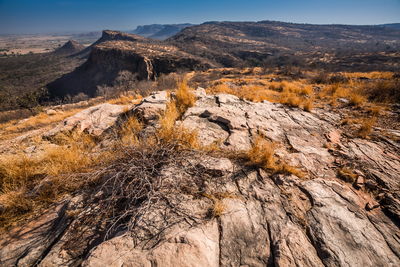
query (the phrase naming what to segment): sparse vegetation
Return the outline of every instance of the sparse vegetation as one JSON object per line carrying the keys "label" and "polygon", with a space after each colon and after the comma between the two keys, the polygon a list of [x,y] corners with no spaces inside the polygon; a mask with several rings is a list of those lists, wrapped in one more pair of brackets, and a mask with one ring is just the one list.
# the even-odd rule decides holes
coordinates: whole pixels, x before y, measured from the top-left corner
{"label": "sparse vegetation", "polygon": [[[3,155],[0,161],[0,205],[2,208],[0,215],[0,226],[3,227],[13,222],[33,209],[37,209],[41,207],[45,204],[54,202],[64,193],[76,190],[85,182],[70,174],[88,169],[101,160],[104,160],[102,153],[92,153],[96,143],[90,136],[74,134],[70,136],[59,136],[58,139],[60,146],[44,146],[42,151],[32,155],[21,153],[14,155]],[[66,175],[69,179],[64,179]]]}
{"label": "sparse vegetation", "polygon": [[377,118],[375,117],[371,117],[373,118],[366,118],[360,121],[360,127],[357,132],[357,136],[362,138],[366,138],[372,133],[374,125],[376,124]]}
{"label": "sparse vegetation", "polygon": [[357,178],[357,174],[356,174],[349,168],[345,167],[338,169],[338,177],[342,179],[344,181],[349,183],[353,183],[355,182]]}
{"label": "sparse vegetation", "polygon": [[246,156],[251,164],[258,166],[266,170],[270,170],[274,173],[292,174],[302,178],[306,175],[301,171],[294,167],[289,165],[276,157],[275,152],[278,145],[265,139],[261,136],[257,136],[253,142],[252,148],[248,152],[247,150]]}

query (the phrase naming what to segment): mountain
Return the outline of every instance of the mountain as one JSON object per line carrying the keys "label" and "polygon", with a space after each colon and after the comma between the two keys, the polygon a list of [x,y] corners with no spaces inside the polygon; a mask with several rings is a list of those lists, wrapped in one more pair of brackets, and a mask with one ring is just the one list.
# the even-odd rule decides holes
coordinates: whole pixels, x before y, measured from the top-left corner
{"label": "mountain", "polygon": [[400,23],[393,23],[391,24],[384,24],[380,26],[382,26],[396,29],[400,29]]}
{"label": "mountain", "polygon": [[76,41],[72,40],[70,40],[67,42],[62,46],[58,48],[53,52],[57,54],[69,55],[77,53],[81,51],[85,48],[85,46]]}
{"label": "mountain", "polygon": [[58,98],[62,98],[68,95],[75,95],[82,92],[90,96],[95,96],[98,85],[110,85],[118,76],[119,72],[125,70],[135,74],[139,80],[147,80],[154,79],[161,74],[173,72],[184,69],[189,70],[215,67],[202,58],[188,53],[171,44],[155,40],[150,39],[137,35],[108,30],[103,32],[102,37],[92,45],[80,53],[89,55],[85,63],[71,72],[54,81],[47,86],[50,96]]}
{"label": "mountain", "polygon": [[236,66],[245,64],[261,64],[269,55],[288,54],[302,56],[314,60],[326,54],[335,54],[347,52],[351,55],[363,53],[394,51],[400,51],[400,31],[394,28],[377,26],[326,25],[299,24],[269,21],[262,21],[258,22],[210,22],[184,29],[174,36],[166,40],[192,54],[205,57],[222,66]]}
{"label": "mountain", "polygon": [[139,26],[134,30],[129,33],[131,33],[154,39],[163,40],[168,38],[174,35],[179,32],[183,29],[187,27],[193,26],[195,24],[184,23],[186,24],[161,24],[143,25]]}
{"label": "mountain", "polygon": [[[156,40],[138,35],[107,30],[103,32],[102,37],[78,54],[87,58],[86,62],[74,71],[49,84],[48,88],[51,96],[60,97],[77,94],[83,92],[90,96],[94,96],[99,85],[111,85],[120,72],[125,70],[134,74],[139,80],[154,79],[160,75],[177,71],[181,69],[191,70],[215,67],[278,66],[296,66],[304,68],[359,71],[386,70],[400,70],[400,30],[391,27],[373,26],[327,25],[298,24],[268,21],[259,22],[210,22],[185,28],[180,32],[164,41]],[[137,32],[146,35],[168,31],[168,27],[156,25],[139,28]]]}

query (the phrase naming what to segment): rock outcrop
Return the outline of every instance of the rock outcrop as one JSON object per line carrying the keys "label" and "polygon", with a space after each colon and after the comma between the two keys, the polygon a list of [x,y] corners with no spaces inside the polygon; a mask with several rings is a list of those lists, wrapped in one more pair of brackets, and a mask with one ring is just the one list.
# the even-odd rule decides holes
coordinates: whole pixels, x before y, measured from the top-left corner
{"label": "rock outcrop", "polygon": [[[316,108],[312,113],[270,102],[254,103],[229,95],[205,95],[203,90],[198,90],[196,106],[188,109],[178,123],[189,129],[196,130],[203,145],[219,144],[224,151],[244,150],[250,147],[255,136],[262,134],[279,145],[276,154],[280,159],[301,169],[306,175],[302,178],[289,174],[276,174],[244,164],[239,160],[213,155],[195,154],[162,166],[158,174],[164,186],[174,182],[175,187],[164,187],[165,198],[145,210],[134,231],[121,231],[105,240],[83,234],[77,241],[72,238],[79,217],[65,217],[59,214],[56,231],[41,227],[35,228],[42,232],[40,236],[17,237],[13,231],[2,237],[0,248],[0,263],[4,265],[28,266],[35,263],[39,266],[168,266],[400,266],[399,193],[400,161],[397,144],[381,140],[368,140],[349,137],[341,132],[339,121],[341,117],[326,110]],[[165,109],[167,94],[160,92],[146,98],[130,112],[142,118],[145,123],[154,126],[157,113]],[[353,184],[341,180],[337,173],[344,166],[351,167],[358,177]],[[95,212],[97,208],[92,205],[81,205],[80,214]],[[63,209],[76,211],[76,200],[68,200]],[[69,240],[77,244],[73,250],[64,244]],[[48,239],[49,231],[55,231],[52,239]],[[27,244],[42,243],[33,247]],[[48,215],[48,222],[54,215]]]}
{"label": "rock outcrop", "polygon": [[162,74],[166,74],[180,70],[189,70],[204,69],[212,67],[207,61],[196,56],[191,55],[172,45],[147,39],[141,36],[112,31],[104,31],[102,37],[94,44],[81,53],[90,53],[86,62],[72,72],[47,85],[49,92],[51,98],[62,98],[68,95],[75,95],[79,93],[84,93],[90,96],[95,96],[99,85],[111,85],[116,79],[121,71],[128,71],[136,75],[138,80],[150,80],[154,79]]}
{"label": "rock outcrop", "polygon": [[128,105],[124,106],[120,105],[116,105],[105,103],[84,110],[68,118],[63,121],[57,126],[48,132],[43,136],[47,137],[51,137],[56,135],[60,133],[66,133],[74,131],[85,132],[91,135],[95,136],[99,136],[114,126],[120,121],[124,119],[132,108],[133,107]]}

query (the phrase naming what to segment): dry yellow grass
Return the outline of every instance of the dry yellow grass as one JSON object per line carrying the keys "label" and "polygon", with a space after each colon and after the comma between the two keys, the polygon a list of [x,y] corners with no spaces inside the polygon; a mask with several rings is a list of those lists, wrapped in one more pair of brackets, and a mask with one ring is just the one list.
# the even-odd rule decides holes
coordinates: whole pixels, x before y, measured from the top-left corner
{"label": "dry yellow grass", "polygon": [[212,94],[223,93],[231,94],[243,99],[245,99],[254,102],[261,102],[265,100],[276,103],[282,103],[294,107],[300,107],[309,112],[313,107],[313,98],[311,97],[313,93],[313,89],[311,85],[306,85],[299,81],[291,82],[286,81],[280,82],[272,82],[261,80],[263,83],[257,82],[262,85],[253,85],[231,86],[225,83],[219,83],[207,89],[207,92]]}
{"label": "dry yellow grass", "polygon": [[229,199],[238,198],[234,194],[226,192],[222,193],[220,192],[219,192],[211,194],[203,193],[201,195],[213,201],[213,205],[211,209],[209,211],[209,215],[214,218],[215,217],[219,217],[223,215],[226,210],[226,206],[223,202],[224,199]]}
{"label": "dry yellow grass", "polygon": [[355,72],[351,73],[347,72],[341,74],[345,76],[345,77],[352,78],[360,78],[364,77],[370,79],[391,79],[393,76],[393,72],[381,72],[375,71],[373,72],[364,72],[366,73],[360,72]]}
{"label": "dry yellow grass", "polygon": [[136,117],[132,116],[127,119],[127,120],[122,126],[120,130],[120,139],[123,145],[135,145],[139,142],[139,138],[138,135],[143,128],[143,123],[139,121]]}
{"label": "dry yellow grass", "polygon": [[179,112],[181,116],[186,110],[194,105],[196,101],[196,97],[192,90],[188,85],[186,80],[184,80],[178,84],[178,87],[175,94],[175,105],[178,112]]}
{"label": "dry yellow grass", "polygon": [[372,133],[374,125],[376,124],[377,118],[375,117],[371,117],[373,118],[366,118],[360,121],[360,127],[357,132],[357,136],[362,138],[366,138]]}
{"label": "dry yellow grass", "polygon": [[342,179],[342,180],[346,182],[353,183],[355,182],[357,178],[357,174],[356,174],[350,169],[345,167],[338,170],[338,177]]}
{"label": "dry yellow grass", "polygon": [[3,129],[3,133],[10,133],[21,132],[42,127],[64,120],[64,119],[73,115],[82,110],[82,108],[78,109],[73,109],[66,111],[57,112],[57,113],[53,115],[49,115],[43,112],[36,115],[28,118],[22,121],[13,121],[5,123],[0,125],[0,129]]}
{"label": "dry yellow grass", "polygon": [[274,143],[266,140],[260,136],[259,136],[255,138],[255,139],[251,149],[247,152],[247,156],[251,163],[252,163],[265,169],[269,169],[274,170],[277,168],[277,160],[275,156],[275,151],[277,147],[278,146]]}
{"label": "dry yellow grass", "polygon": [[274,173],[278,173],[291,174],[298,176],[300,178],[304,178],[305,174],[297,168],[280,161],[278,159],[275,155],[275,151],[277,147],[277,144],[266,140],[262,136],[257,136],[253,142],[252,148],[248,152],[247,150],[246,156],[251,163],[262,168],[266,170],[270,170]]}
{"label": "dry yellow grass", "polygon": [[[19,215],[24,214],[34,208],[38,208],[44,203],[51,203],[57,200],[63,193],[80,188],[86,181],[69,178],[61,178],[65,175],[88,170],[99,162],[105,162],[107,158],[104,153],[94,153],[92,151],[96,144],[90,136],[86,135],[79,135],[75,134],[70,136],[58,136],[57,140],[62,145],[43,147],[43,151],[35,154],[28,155],[22,152],[12,155],[3,155],[0,159],[0,205],[5,209],[0,215],[0,226],[6,225],[17,219]],[[41,188],[36,195],[28,193],[40,184]]]}
{"label": "dry yellow grass", "polygon": [[161,141],[176,144],[180,147],[185,149],[188,148],[194,148],[196,149],[200,147],[198,141],[197,136],[197,132],[188,130],[181,126],[176,126],[176,120],[179,118],[180,114],[176,105],[176,101],[172,101],[167,104],[167,108],[164,114],[161,116],[159,121],[160,125],[156,133],[158,139],[159,137]]}
{"label": "dry yellow grass", "polygon": [[107,102],[111,104],[127,105],[128,104],[137,104],[141,101],[142,97],[141,95],[131,95],[121,94],[119,97],[112,99],[108,101]]}

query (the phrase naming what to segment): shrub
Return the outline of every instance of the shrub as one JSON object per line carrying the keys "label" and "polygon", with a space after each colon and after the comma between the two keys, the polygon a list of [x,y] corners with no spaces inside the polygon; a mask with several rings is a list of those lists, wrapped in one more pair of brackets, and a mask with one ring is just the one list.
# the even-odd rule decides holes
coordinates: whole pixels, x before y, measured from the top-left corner
{"label": "shrub", "polygon": [[365,83],[365,85],[361,88],[361,92],[369,99],[373,101],[380,102],[389,102],[400,103],[400,79],[393,79],[391,80],[380,80],[378,81]]}

